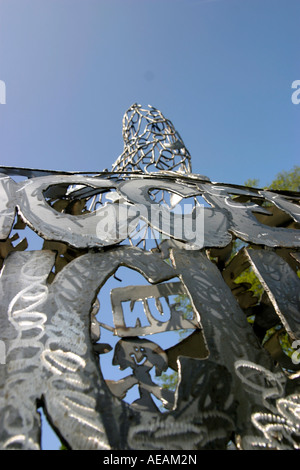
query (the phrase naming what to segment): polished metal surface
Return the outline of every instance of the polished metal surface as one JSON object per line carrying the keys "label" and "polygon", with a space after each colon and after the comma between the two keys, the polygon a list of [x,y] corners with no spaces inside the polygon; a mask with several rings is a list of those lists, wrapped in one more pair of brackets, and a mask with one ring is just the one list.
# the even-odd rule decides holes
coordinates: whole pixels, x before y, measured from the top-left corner
{"label": "polished metal surface", "polygon": [[[154,107],[143,108],[135,103],[125,114],[123,122],[124,149],[110,171],[72,173],[37,169],[0,167],[0,291],[1,295],[0,314],[0,445],[2,449],[40,449],[40,416],[37,408],[42,407],[55,431],[69,449],[126,449],[181,450],[226,449],[230,445],[237,449],[299,449],[300,437],[300,293],[299,266],[300,262],[299,193],[266,190],[210,181],[209,177],[192,173],[190,155],[174,125]],[[37,250],[30,240],[30,231],[34,231],[41,243]],[[257,282],[253,290],[249,275]]]}
{"label": "polished metal surface", "polygon": [[138,104],[133,104],[126,112],[123,118],[123,130],[124,150],[113,166],[113,171],[128,170],[139,170],[148,173],[157,170],[171,170],[180,171],[184,173],[191,172],[191,157],[182,140],[179,134],[174,127],[170,120],[166,119],[160,111],[152,106],[145,108]]}

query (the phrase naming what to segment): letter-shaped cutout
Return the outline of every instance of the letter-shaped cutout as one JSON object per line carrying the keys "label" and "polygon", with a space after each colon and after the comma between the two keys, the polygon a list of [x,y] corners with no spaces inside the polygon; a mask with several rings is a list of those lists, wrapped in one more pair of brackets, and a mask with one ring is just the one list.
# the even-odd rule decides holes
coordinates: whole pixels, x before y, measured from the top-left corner
{"label": "letter-shaped cutout", "polygon": [[[19,183],[16,191],[18,208],[23,218],[31,228],[40,234],[46,239],[64,242],[78,248],[109,246],[120,242],[125,239],[138,223],[133,209],[131,207],[131,222],[129,219],[128,205],[122,204],[107,204],[94,212],[77,216],[58,212],[53,209],[46,201],[43,193],[51,186],[62,184],[67,185],[77,184],[89,186],[103,190],[115,189],[116,183],[106,179],[94,178],[75,175],[73,176],[49,176],[32,178],[25,182]],[[120,234],[119,225],[125,219],[126,221],[125,229],[123,225]]]}
{"label": "letter-shaped cutout", "polygon": [[[114,449],[119,438],[117,424],[114,419],[111,407],[112,397],[99,373],[90,336],[90,310],[99,289],[121,264],[141,272],[149,282],[159,282],[173,278],[176,272],[156,254],[131,247],[119,247],[114,250],[103,253],[88,253],[79,257],[67,265],[57,276],[51,285],[47,285],[47,278],[54,261],[55,253],[46,250],[29,252],[14,252],[5,261],[5,268],[0,279],[0,290],[6,289],[6,294],[0,308],[2,330],[1,335],[5,340],[8,353],[4,374],[0,373],[0,408],[6,411],[0,414],[0,448],[10,448],[35,449],[39,448],[40,425],[39,416],[36,410],[36,401],[43,398],[48,414],[60,433],[73,449],[109,449],[107,434],[111,445]],[[23,350],[23,357],[18,351]],[[26,330],[26,336],[21,334]]]}
{"label": "letter-shaped cutout", "polygon": [[149,195],[150,190],[157,189],[169,191],[183,197],[190,197],[199,195],[201,193],[195,188],[190,188],[174,182],[166,182],[158,179],[144,180],[132,180],[121,183],[117,190],[124,198],[133,203],[139,208],[141,217],[145,220],[155,229],[174,239],[185,242],[185,248],[190,249],[200,249],[204,247],[215,246],[223,247],[230,243],[231,237],[227,230],[228,226],[226,215],[216,209],[199,206],[194,208],[192,213],[184,214],[178,214],[172,213],[166,208],[161,205],[154,202]]}
{"label": "letter-shaped cutout", "polygon": [[[257,197],[261,197],[260,195],[250,190],[234,189],[223,186],[215,186],[207,184],[199,184],[198,186],[206,200],[222,211],[228,214],[228,218],[230,221],[230,225],[229,229],[238,237],[247,242],[274,247],[298,247],[300,240],[299,230],[291,229],[287,229],[279,227],[271,227],[262,224],[254,217],[253,212],[259,213],[267,215],[271,215],[269,211],[257,204],[251,203],[245,203],[235,202],[229,195],[234,194]],[[268,196],[268,200],[273,202],[269,191]]]}

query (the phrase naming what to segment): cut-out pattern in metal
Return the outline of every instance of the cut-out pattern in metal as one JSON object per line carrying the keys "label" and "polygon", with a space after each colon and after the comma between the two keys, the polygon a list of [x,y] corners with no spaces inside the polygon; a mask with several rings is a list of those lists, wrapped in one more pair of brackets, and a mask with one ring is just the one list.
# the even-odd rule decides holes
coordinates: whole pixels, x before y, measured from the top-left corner
{"label": "cut-out pattern in metal", "polygon": [[138,384],[139,388],[140,398],[134,401],[134,407],[141,411],[156,412],[157,408],[151,397],[151,394],[162,401],[165,406],[171,409],[174,401],[174,394],[167,390],[160,387],[153,382],[150,373],[151,369],[155,368],[156,375],[159,376],[168,369],[168,360],[166,354],[160,346],[153,342],[145,339],[131,337],[122,339],[116,345],[113,361],[113,365],[118,365],[122,371],[128,367],[132,369],[133,373],[125,378],[121,379],[119,383],[109,383],[111,390],[115,390],[115,394],[121,398],[125,396],[127,390],[131,388],[133,385]]}
{"label": "cut-out pattern in metal", "polygon": [[[168,331],[187,329],[193,329],[199,327],[199,322],[195,315],[190,319],[183,317],[181,312],[176,308],[180,307],[180,302],[171,304],[170,301],[170,296],[178,296],[187,295],[182,283],[171,283],[171,282],[153,286],[130,286],[126,288],[116,288],[111,291],[111,296],[114,322],[116,330],[116,334],[121,337],[128,336],[153,334]],[[142,308],[147,324],[142,327],[141,321],[138,317],[134,328],[126,326],[122,304],[125,302],[130,302],[130,310],[132,311],[137,302],[142,302]],[[155,305],[158,315],[153,316],[149,303],[150,299],[155,299]]]}
{"label": "cut-out pattern in metal", "polygon": [[168,170],[180,171],[184,173],[191,172],[191,160],[190,155],[185,146],[183,141],[171,122],[163,116],[159,110],[151,106],[146,109],[142,108],[141,105],[135,104],[128,109],[123,118],[123,128],[124,150],[113,166],[113,171],[142,171],[146,173],[150,173],[157,170],[163,171]]}
{"label": "cut-out pattern in metal", "polygon": [[[299,449],[300,420],[299,255],[299,193],[264,190],[220,183],[212,183],[208,177],[192,173],[190,155],[174,125],[156,109],[133,105],[125,114],[123,122],[124,150],[110,171],[73,173],[38,169],[0,167],[0,293],[0,448],[5,449],[40,449],[41,422],[38,408],[42,407],[52,427],[69,449],[117,449],[190,450],[213,449]],[[238,277],[249,269],[256,277],[261,290],[253,292],[249,283],[240,281]],[[26,238],[29,231],[34,231],[42,242],[37,250]]]}

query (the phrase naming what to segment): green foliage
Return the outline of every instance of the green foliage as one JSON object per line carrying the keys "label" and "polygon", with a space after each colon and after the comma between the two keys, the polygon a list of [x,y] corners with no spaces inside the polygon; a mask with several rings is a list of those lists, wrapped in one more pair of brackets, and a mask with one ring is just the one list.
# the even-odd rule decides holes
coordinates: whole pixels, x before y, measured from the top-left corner
{"label": "green foliage", "polygon": [[258,187],[259,183],[259,179],[248,179],[244,184],[244,186],[251,187]]}
{"label": "green foliage", "polygon": [[[283,171],[279,173],[269,186],[265,187],[265,189],[300,191],[300,167],[296,166],[289,172]],[[236,284],[243,283],[248,283],[252,286],[248,289],[254,293],[256,297],[260,298],[263,292],[263,288],[251,267],[249,267],[235,279]],[[280,330],[280,342],[285,353],[290,357],[294,351],[291,347],[290,339],[280,323],[273,328],[267,331],[266,335],[262,343],[264,343]],[[175,391],[178,383],[178,373],[174,371],[170,373],[164,372],[157,380],[158,384],[163,388]],[[182,311],[184,318],[190,319],[193,314],[193,309],[188,295],[178,295],[175,299],[176,304],[176,310]],[[239,239],[233,240],[233,249],[230,259],[241,249],[247,244]],[[248,187],[259,187],[259,179],[249,179],[243,184]],[[179,335],[181,340],[188,334],[188,330],[180,330]],[[59,450],[68,450],[66,446],[62,444]],[[248,318],[249,323],[253,323],[253,317]],[[300,270],[297,275],[300,277]],[[164,411],[163,406],[160,410]]]}
{"label": "green foliage", "polygon": [[300,166],[294,166],[294,168],[288,172],[284,171],[278,173],[276,177],[271,184],[270,183],[269,189],[279,190],[300,191]]}
{"label": "green foliage", "polygon": [[290,358],[292,355],[295,351],[291,346],[292,342],[288,334],[284,331],[280,336],[280,342],[283,350]]}
{"label": "green foliage", "polygon": [[178,373],[175,371],[169,374],[165,372],[161,375],[159,379],[160,379],[159,382],[162,387],[163,388],[168,389],[175,392],[178,381]]}
{"label": "green foliage", "polygon": [[[265,189],[300,192],[300,166],[295,166],[291,171],[283,171],[277,174],[275,178],[269,186],[265,187]],[[282,348],[285,354],[290,357],[294,351],[291,347],[291,342],[289,336],[286,332],[281,323],[279,322],[276,326],[267,331],[264,339],[263,344],[271,338],[272,336],[280,331],[280,335],[279,337]],[[248,268],[234,281],[237,283],[246,282],[252,285],[249,290],[253,291],[256,296],[260,298],[263,292],[263,288],[261,285],[252,268]],[[258,187],[259,183],[259,179],[250,179],[245,182],[245,186]],[[250,316],[249,320],[250,324],[254,319]],[[237,243],[234,249],[238,248],[239,243]],[[300,273],[298,270],[297,274],[300,278]]]}
{"label": "green foliage", "polygon": [[[295,166],[289,171],[282,171],[278,173],[273,181],[268,185],[264,187],[264,189],[275,190],[289,191],[293,191],[300,192],[300,166]],[[248,179],[244,184],[245,186],[250,187],[259,187],[259,179]]]}
{"label": "green foliage", "polygon": [[[295,191],[300,191],[300,166],[294,166],[293,170],[287,171],[283,171],[277,174],[275,178],[269,186],[264,189],[284,190]],[[237,278],[235,282],[238,283],[246,282],[251,284],[251,288],[249,290],[253,291],[259,299],[263,291],[263,287],[261,285],[252,268],[248,268]],[[256,187],[260,184],[258,179],[248,179],[244,184],[245,186],[252,187]],[[243,243],[240,240],[236,240],[234,244],[233,255],[239,250]]]}
{"label": "green foliage", "polygon": [[175,297],[176,306],[176,310],[184,312],[183,313],[183,318],[187,319],[191,319],[193,314],[193,311],[192,306],[190,302],[190,300],[188,296],[184,294],[183,294]]}
{"label": "green foliage", "polygon": [[235,281],[237,284],[240,283],[247,283],[251,284],[251,286],[248,290],[252,291],[259,300],[264,290],[259,280],[255,274],[252,268],[253,267],[250,267],[244,271],[241,275],[237,277]]}
{"label": "green foliage", "polygon": [[[265,189],[300,191],[300,166],[295,166],[291,171],[283,171],[277,174],[274,180]],[[235,284],[243,283],[247,283],[250,285],[249,290],[253,292],[256,297],[260,299],[264,290],[259,280],[251,267],[249,267],[240,274],[235,280]],[[280,330],[280,342],[284,352],[290,357],[293,352],[289,337],[280,323],[279,321],[277,326],[267,331],[263,343],[264,343]],[[168,388],[175,391],[178,380],[178,375],[175,371],[174,373],[168,374],[164,373],[160,378],[160,383],[163,388]],[[175,299],[178,304],[177,309],[183,312],[187,319],[192,313],[192,306],[189,299],[186,295],[180,295]],[[230,259],[234,256],[247,244],[241,240],[237,239],[233,241],[233,247]],[[259,179],[249,179],[243,184],[248,187],[259,188]],[[249,323],[252,324],[254,319],[252,315],[248,319]],[[300,272],[298,272],[298,276],[300,277]],[[184,333],[180,332],[182,336]]]}

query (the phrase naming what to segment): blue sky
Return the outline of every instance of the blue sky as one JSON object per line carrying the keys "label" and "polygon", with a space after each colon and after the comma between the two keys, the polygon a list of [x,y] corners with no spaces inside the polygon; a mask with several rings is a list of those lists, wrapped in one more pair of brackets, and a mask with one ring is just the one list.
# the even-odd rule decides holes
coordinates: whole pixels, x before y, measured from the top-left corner
{"label": "blue sky", "polygon": [[[299,163],[300,133],[300,106],[292,103],[292,82],[300,79],[300,0],[0,0],[0,79],[6,84],[6,104],[0,104],[0,165],[75,171],[101,171],[110,167],[123,150],[122,132],[122,116],[133,102],[158,107],[175,125],[191,155],[193,171],[210,177],[212,181],[242,184],[249,178],[259,178],[261,185],[269,184],[280,170],[289,170]],[[57,443],[49,437],[45,448],[57,448]]]}
{"label": "blue sky", "polygon": [[111,166],[123,149],[121,130],[123,113],[133,103],[150,104],[160,109],[174,124],[192,155],[194,172],[207,175],[214,181],[243,184],[247,178],[259,178],[262,184],[268,184],[280,170],[288,170],[299,162],[299,142],[300,106],[291,103],[292,82],[300,78],[299,50],[300,46],[300,0],[19,0],[0,0],[0,79],[6,83],[6,105],[0,105],[0,152],[2,165],[7,165],[66,170],[100,171]]}

